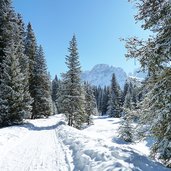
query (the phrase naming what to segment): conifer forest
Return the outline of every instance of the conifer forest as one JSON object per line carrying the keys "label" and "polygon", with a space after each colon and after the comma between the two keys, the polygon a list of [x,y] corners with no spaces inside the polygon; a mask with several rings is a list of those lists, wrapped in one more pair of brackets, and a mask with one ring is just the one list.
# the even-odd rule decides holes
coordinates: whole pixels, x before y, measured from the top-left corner
{"label": "conifer forest", "polygon": [[54,78],[50,75],[46,60],[47,60],[43,46],[39,44],[33,27],[31,22],[25,23],[23,17],[14,8],[11,0],[0,0],[0,151],[1,155],[0,160],[0,171],[113,171],[171,171],[171,0],[130,0],[126,3],[135,7],[137,11],[134,17],[136,23],[140,24],[144,31],[149,31],[151,35],[149,35],[147,39],[143,39],[136,36],[121,38],[120,43],[124,45],[126,50],[125,59],[135,59],[140,64],[139,71],[147,74],[142,80],[135,77],[127,76],[123,86],[119,82],[117,74],[113,72],[110,76],[110,84],[105,86],[97,85],[93,85],[91,81],[84,80],[83,77],[82,63],[80,59],[79,47],[77,34],[73,33],[70,37],[70,41],[65,43],[68,49],[63,49],[67,55],[59,58],[65,58],[65,67],[67,68],[65,72],[56,74]]}

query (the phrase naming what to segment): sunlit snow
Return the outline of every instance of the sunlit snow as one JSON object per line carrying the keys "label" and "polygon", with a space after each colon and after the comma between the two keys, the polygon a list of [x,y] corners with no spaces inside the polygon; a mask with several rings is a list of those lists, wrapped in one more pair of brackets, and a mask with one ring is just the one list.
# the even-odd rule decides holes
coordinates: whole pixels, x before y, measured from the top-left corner
{"label": "sunlit snow", "polygon": [[147,141],[143,141],[136,144],[129,144],[118,138],[118,128],[122,120],[105,117],[94,117],[94,124],[87,128],[82,130],[78,130],[74,128],[67,126],[63,115],[56,115],[47,119],[27,120],[25,125],[19,126],[13,126],[0,129],[0,171],[73,171],[164,171],[171,170],[164,167],[160,164],[151,160],[148,156],[149,154],[149,144]]}

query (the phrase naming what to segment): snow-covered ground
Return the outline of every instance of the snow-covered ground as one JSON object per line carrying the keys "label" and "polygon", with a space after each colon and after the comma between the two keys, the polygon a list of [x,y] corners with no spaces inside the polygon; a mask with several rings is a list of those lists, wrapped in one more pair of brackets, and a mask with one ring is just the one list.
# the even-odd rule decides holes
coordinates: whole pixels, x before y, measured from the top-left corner
{"label": "snow-covered ground", "polygon": [[27,120],[27,123],[21,126],[14,126],[0,129],[0,171],[171,171],[171,169],[165,168],[160,164],[151,160],[147,157],[149,153],[149,145],[146,141],[135,144],[128,144],[118,138],[118,128],[120,124],[120,119],[109,118],[105,117],[94,117],[94,125],[80,131],[66,125],[64,115],[56,115],[47,119]]}

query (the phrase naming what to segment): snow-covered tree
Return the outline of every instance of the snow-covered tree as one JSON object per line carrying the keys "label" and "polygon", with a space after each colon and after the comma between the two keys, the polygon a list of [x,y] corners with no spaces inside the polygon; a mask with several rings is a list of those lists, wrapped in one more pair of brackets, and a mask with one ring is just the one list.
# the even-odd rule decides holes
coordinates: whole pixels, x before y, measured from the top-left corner
{"label": "snow-covered tree", "polygon": [[64,74],[62,75],[63,81],[62,79],[63,96],[62,100],[63,104],[63,110],[67,117],[68,121],[68,125],[78,128],[80,128],[83,122],[85,122],[86,115],[85,114],[85,101],[82,88],[80,76],[81,72],[81,67],[80,65],[78,52],[77,45],[76,36],[74,35],[71,39],[69,49],[68,47],[69,54],[70,55],[66,56],[66,64],[68,68],[68,71]]}
{"label": "snow-covered tree", "polygon": [[137,104],[137,89],[135,85],[134,85],[130,82],[128,83],[127,84],[128,88],[127,86],[127,92],[126,92],[124,101],[123,106],[124,109],[128,109],[132,110],[130,109],[135,109]]}
{"label": "snow-covered tree", "polygon": [[63,81],[59,79],[58,80],[58,89],[56,97],[55,106],[56,108],[57,106],[57,112],[60,113],[64,113],[63,103],[64,95],[64,91],[65,93],[64,88]]}
{"label": "snow-covered tree", "polygon": [[109,96],[110,88],[105,86],[103,90],[102,103],[102,115],[106,115],[107,114],[107,110],[108,106]]}
{"label": "snow-covered tree", "polygon": [[87,116],[86,119],[87,124],[90,125],[92,122],[92,115],[96,114],[96,105],[97,107],[96,102],[93,92],[93,91],[91,87],[88,83],[84,83],[85,99],[85,111]]}
{"label": "snow-covered tree", "polygon": [[128,91],[129,85],[128,81],[127,79],[124,85],[124,87],[121,97],[122,106],[123,105]]}
{"label": "snow-covered tree", "polygon": [[142,113],[140,121],[148,126],[148,128],[156,139],[156,143],[153,147],[152,155],[160,160],[169,167],[171,167],[171,129],[171,111],[170,113],[171,99],[170,93],[171,91],[170,87],[171,83],[170,81],[171,75],[171,43],[171,6],[170,0],[152,0],[154,1],[149,0],[143,1],[145,0],[136,0],[136,5],[138,10],[138,14],[134,17],[138,21],[143,21],[142,28],[146,29],[150,29],[155,34],[146,41],[140,40],[136,37],[128,39],[126,45],[128,52],[126,56],[130,58],[134,57],[134,58],[138,59],[141,65],[142,69],[147,70],[149,74],[146,87],[148,88],[148,92],[144,99],[141,103],[141,109]]}
{"label": "snow-covered tree", "polygon": [[131,121],[127,118],[126,117],[122,119],[121,126],[119,128],[119,137],[123,139],[124,141],[128,142],[132,142],[133,140],[133,129],[131,123]]}
{"label": "snow-covered tree", "polygon": [[35,58],[34,74],[34,82],[33,87],[34,99],[32,113],[32,118],[39,118],[43,116],[47,116],[51,115],[51,100],[51,95],[49,81],[48,73],[43,50],[42,46],[39,46],[37,50],[37,52]]}
{"label": "snow-covered tree", "polygon": [[103,91],[102,87],[98,86],[97,91],[98,95],[97,93],[97,105],[98,111],[101,115],[102,112],[102,108],[103,96]]}
{"label": "snow-covered tree", "polygon": [[125,99],[123,107],[125,109],[132,109],[131,99],[131,95],[130,91],[128,91],[125,97]]}
{"label": "snow-covered tree", "polygon": [[[32,28],[31,23],[28,23],[27,28],[25,40],[25,54],[28,58],[28,63],[29,67],[28,71],[29,73],[28,77],[29,81],[29,91],[32,98],[34,100],[34,72],[36,53],[37,45],[35,36]],[[32,109],[33,107],[33,102],[32,104]]]}
{"label": "snow-covered tree", "polygon": [[0,2],[0,126],[10,125],[15,124],[21,123],[24,117],[25,112],[23,108],[23,99],[24,87],[22,83],[23,81],[24,76],[21,71],[20,56],[21,54],[22,56],[22,50],[19,54],[19,47],[21,47],[22,46],[20,40],[18,43],[16,40],[16,36],[20,37],[19,36],[19,32],[20,33],[17,22],[17,17],[14,11],[11,6],[11,1],[9,0],[3,0],[1,1]]}
{"label": "snow-covered tree", "polygon": [[117,83],[116,79],[115,74],[112,74],[112,77],[110,91],[108,105],[108,110],[107,112],[109,116],[114,117],[120,117],[121,115],[121,95],[119,85]]}
{"label": "snow-covered tree", "polygon": [[58,108],[58,101],[59,87],[59,81],[57,75],[55,75],[55,77],[52,82],[52,100],[54,104],[54,107],[57,114]]}
{"label": "snow-covered tree", "polygon": [[9,45],[6,49],[6,60],[10,60],[3,64],[5,64],[6,75],[7,73],[5,80],[8,86],[8,91],[5,91],[6,95],[5,94],[5,98],[8,102],[8,116],[5,121],[6,123],[8,120],[8,123],[6,124],[10,125],[14,124],[21,123],[25,115],[25,102],[23,105],[24,93],[23,78],[24,78],[22,73],[21,72],[20,66],[19,59],[17,55],[16,50],[14,43],[14,41],[11,41],[11,45]]}
{"label": "snow-covered tree", "polygon": [[29,90],[29,60],[27,56],[27,55],[24,54],[25,48],[24,42],[25,38],[25,33],[24,24],[22,18],[20,14],[18,14],[17,17],[17,21],[18,27],[17,31],[18,31],[16,35],[15,33],[15,41],[16,45],[18,42],[17,51],[17,56],[19,57],[19,61],[21,66],[21,71],[23,75],[23,84],[24,88],[23,97],[23,101],[22,105],[24,113],[24,117],[27,118],[31,118],[31,112],[32,108],[31,103],[32,105],[33,99],[31,97]]}

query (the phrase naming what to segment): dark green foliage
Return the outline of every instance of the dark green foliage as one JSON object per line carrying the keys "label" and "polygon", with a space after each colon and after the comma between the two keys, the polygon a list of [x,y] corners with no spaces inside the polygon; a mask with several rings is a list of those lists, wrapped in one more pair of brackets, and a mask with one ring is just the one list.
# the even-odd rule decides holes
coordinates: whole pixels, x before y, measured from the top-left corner
{"label": "dark green foliage", "polygon": [[124,102],[123,105],[123,109],[124,111],[128,109],[135,109],[137,105],[138,91],[138,89],[135,84],[133,85],[131,81],[126,83],[127,85],[127,90],[125,96],[125,98],[123,102]]}
{"label": "dark green foliage", "polygon": [[124,88],[121,98],[122,106],[124,103],[125,99],[128,92],[129,85],[127,79],[124,86]]}
{"label": "dark green foliage", "polygon": [[103,95],[103,90],[99,85],[97,91],[98,93],[97,98],[97,102],[98,112],[101,113],[102,113],[102,109]]}
{"label": "dark green foliage", "polygon": [[[145,97],[142,101],[140,107],[140,123],[145,125],[155,138],[156,142],[153,148],[152,152],[152,156],[157,158],[163,162],[166,166],[171,167],[171,128],[171,109],[170,111],[171,101],[170,94],[171,90],[170,86],[171,74],[171,69],[170,65],[171,59],[171,20],[171,5],[170,0],[152,0],[139,0],[136,4],[139,13],[135,16],[135,20],[143,22],[142,28],[146,29],[150,29],[155,34],[146,41],[142,40],[138,40],[136,37],[128,39],[126,46],[128,50],[127,57],[130,58],[135,58],[139,60],[142,69],[147,70],[149,74],[148,79],[145,86],[147,93]],[[137,0],[134,1],[137,2]]]}
{"label": "dark green foliage", "polygon": [[78,52],[77,48],[77,44],[75,34],[70,42],[70,45],[68,49],[70,55],[66,56],[66,64],[68,68],[68,71],[64,74],[62,76],[63,80],[62,81],[62,95],[61,99],[63,106],[63,111],[66,115],[68,120],[68,125],[73,126],[77,128],[79,128],[81,127],[83,122],[85,122],[85,117],[86,119],[85,112],[85,101],[81,84],[80,73],[81,75],[81,69],[80,65]]}
{"label": "dark green foliage", "polygon": [[40,118],[44,116],[48,117],[51,113],[51,103],[50,99],[51,97],[50,90],[49,79],[47,71],[47,68],[43,51],[43,49],[41,46],[37,49],[37,53],[35,59],[34,76],[34,82],[33,87],[34,99],[32,113],[32,118]]}
{"label": "dark green foliage", "polygon": [[64,93],[64,86],[62,81],[58,79],[58,87],[56,97],[55,105],[57,109],[56,109],[58,113],[64,113],[63,103]]}
{"label": "dark green foliage", "polygon": [[109,98],[110,88],[105,86],[103,90],[102,104],[102,108],[101,106],[102,110],[102,115],[106,115],[107,113],[108,108],[108,104]]}
{"label": "dark green foliage", "polygon": [[[29,91],[33,100],[34,100],[34,73],[36,53],[37,43],[36,45],[36,40],[32,27],[30,22],[27,26],[26,36],[25,41],[25,54],[28,58],[29,69],[28,70],[29,74],[28,77]],[[33,109],[33,105],[32,103],[32,107]],[[32,112],[33,114],[33,111]]]}
{"label": "dark green foliage", "polygon": [[55,106],[53,107],[55,108],[54,111],[55,109],[54,113],[58,113],[59,112],[59,108],[60,108],[58,104],[59,104],[58,101],[59,94],[60,92],[59,93],[60,89],[59,91],[60,87],[59,83],[60,85],[60,80],[58,80],[57,76],[57,74],[52,82],[52,100]]}
{"label": "dark green foliage", "polygon": [[91,116],[95,114],[96,114],[96,101],[94,96],[93,91],[91,87],[88,83],[84,83],[85,99],[85,106],[86,118],[86,122],[88,125],[92,124],[92,120]]}
{"label": "dark green foliage", "polygon": [[57,93],[59,88],[57,75],[55,75],[55,77],[53,81],[52,82],[52,100],[55,101],[57,100]]}
{"label": "dark green foliage", "polygon": [[11,42],[11,45],[6,48],[6,60],[2,61],[5,66],[3,72],[4,70],[4,84],[1,84],[1,90],[3,89],[2,95],[1,97],[7,102],[8,106],[7,112],[5,115],[4,122],[3,120],[2,125],[10,125],[14,124],[21,123],[24,117],[24,111],[22,107],[23,103],[23,96],[24,88],[22,83],[23,81],[23,76],[20,69],[19,59],[17,57],[15,53],[14,42]]}
{"label": "dark green foliage", "polygon": [[109,116],[114,117],[120,117],[121,115],[121,91],[119,85],[117,83],[116,78],[114,73],[112,76],[110,91],[109,96],[108,106],[108,110],[107,112]]}
{"label": "dark green foliage", "polygon": [[133,142],[133,130],[130,120],[127,118],[123,118],[121,125],[119,129],[119,137],[123,139],[124,141],[129,142]]}
{"label": "dark green foliage", "polygon": [[31,103],[32,105],[33,99],[31,97],[29,90],[29,61],[28,57],[24,54],[25,49],[24,42],[25,36],[24,23],[23,23],[21,15],[18,14],[17,17],[18,30],[18,34],[14,35],[16,36],[15,39],[16,43],[20,43],[19,44],[17,47],[17,56],[19,57],[19,61],[21,66],[21,71],[23,75],[23,83],[22,83],[24,88],[23,95],[23,101],[22,106],[24,113],[24,118],[31,118],[31,112],[32,108]]}
{"label": "dark green foliage", "polygon": [[24,79],[24,75],[21,70],[20,58],[23,56],[23,47],[22,40],[23,36],[20,30],[20,28],[18,24],[18,19],[14,11],[11,6],[11,1],[9,0],[4,0],[0,1],[0,126],[5,126],[15,124],[22,123],[25,113],[27,112],[24,107],[26,107],[25,103],[24,102],[24,95],[23,97],[25,87],[22,83]]}
{"label": "dark green foliage", "polygon": [[94,94],[97,106],[98,113],[102,115],[108,114],[107,113],[108,102],[109,96],[109,87],[105,87],[103,88],[99,86],[97,87],[98,86],[93,86],[92,88],[94,93],[92,94]]}
{"label": "dark green foliage", "polygon": [[26,35],[25,33],[24,24],[21,15],[15,13],[11,5],[11,0],[2,0],[0,3],[0,126],[5,126],[9,125],[22,123],[24,118],[33,118],[38,117],[43,115],[47,116],[51,113],[50,110],[51,97],[50,96],[50,80],[48,79],[46,65],[44,59],[42,48],[39,48],[39,52],[36,52],[36,47],[37,47],[35,38],[30,22],[28,25]]}

